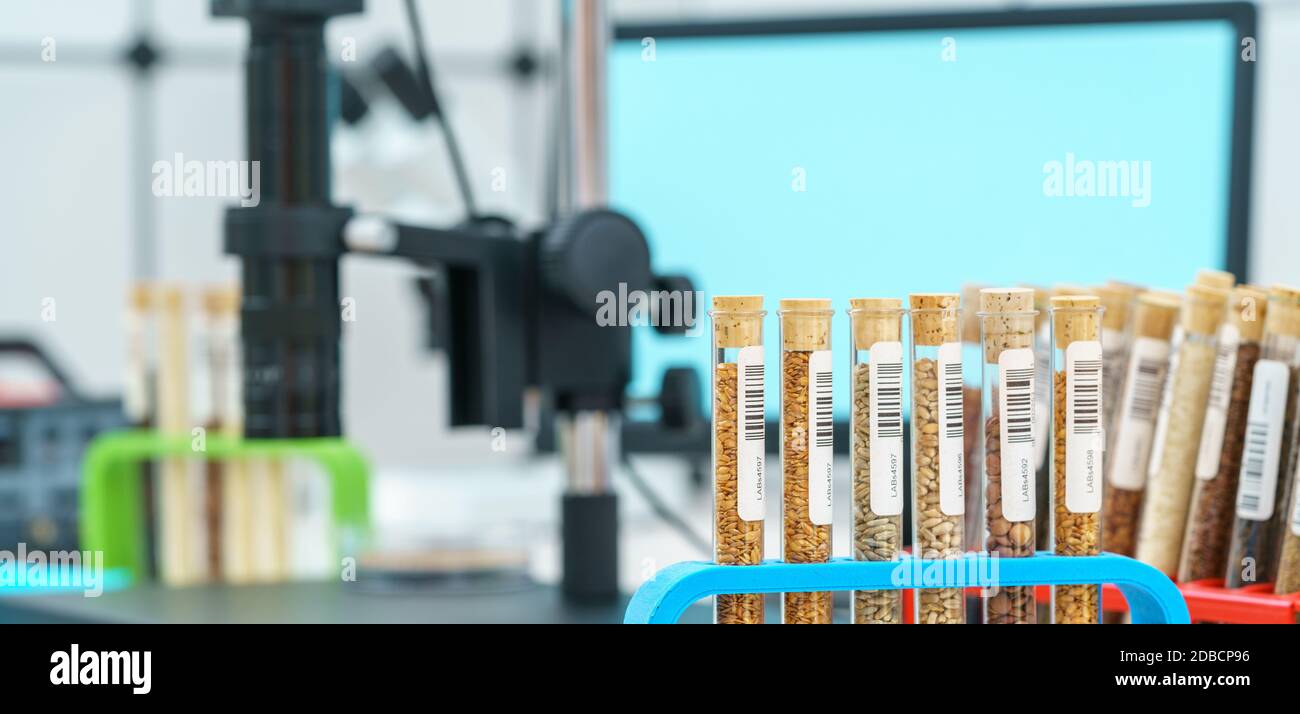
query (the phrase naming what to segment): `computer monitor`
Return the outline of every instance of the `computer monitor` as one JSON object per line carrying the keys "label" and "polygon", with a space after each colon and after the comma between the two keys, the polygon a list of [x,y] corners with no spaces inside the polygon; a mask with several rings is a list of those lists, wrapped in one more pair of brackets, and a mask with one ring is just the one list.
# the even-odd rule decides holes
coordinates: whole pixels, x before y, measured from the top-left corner
{"label": "computer monitor", "polygon": [[[610,193],[612,205],[627,212],[646,230],[659,269],[689,274],[706,299],[714,294],[763,294],[771,312],[781,297],[829,297],[835,303],[834,350],[848,360],[848,298],[959,290],[963,284],[1094,284],[1113,279],[1177,290],[1201,267],[1227,268],[1244,279],[1253,73],[1254,8],[1248,4],[1217,4],[619,26],[610,50],[608,70]],[[691,364],[708,374],[707,325],[697,339],[661,338],[647,330],[636,331],[633,394],[653,394],[665,366]],[[777,364],[777,322],[768,319],[768,364]],[[776,370],[768,369],[770,394],[776,394]]]}

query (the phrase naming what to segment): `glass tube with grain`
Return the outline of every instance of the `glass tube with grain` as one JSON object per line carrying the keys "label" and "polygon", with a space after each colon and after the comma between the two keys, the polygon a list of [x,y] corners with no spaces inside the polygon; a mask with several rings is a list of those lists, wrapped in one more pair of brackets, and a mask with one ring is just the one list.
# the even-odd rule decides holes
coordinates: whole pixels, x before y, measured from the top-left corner
{"label": "glass tube with grain", "polygon": [[[912,336],[911,345],[913,537],[914,554],[928,560],[961,558],[965,550],[964,537],[965,496],[964,491],[963,430],[964,420],[959,295],[951,293],[928,293],[909,295]],[[916,590],[916,623],[921,624],[962,624],[965,620],[963,591],[960,587]]]}
{"label": "glass tube with grain", "polygon": [[[904,490],[903,425],[903,386],[902,301],[895,298],[862,298],[850,300],[852,339],[852,407],[850,417],[852,480],[853,552],[855,560],[874,561],[895,561],[901,556],[902,542]],[[852,606],[853,624],[900,624],[903,614],[901,590],[854,591]]]}
{"label": "glass tube with grain", "polygon": [[[1052,544],[1054,554],[1064,556],[1093,556],[1101,553],[1105,437],[1103,428],[1104,412],[1104,351],[1101,328],[1104,311],[1097,296],[1053,296],[1051,312],[1053,354],[1052,423],[1051,432]],[[1052,623],[1057,624],[1098,624],[1101,617],[1101,584],[1055,585],[1052,590]]]}
{"label": "glass tube with grain", "polygon": [[1120,391],[1132,341],[1132,320],[1136,298],[1142,291],[1140,287],[1111,280],[1093,291],[1101,300],[1103,311],[1102,335],[1104,371],[1106,375],[1103,386],[1103,429],[1105,434],[1111,435],[1115,417],[1120,401]]}
{"label": "glass tube with grain", "polygon": [[[764,403],[763,300],[761,296],[716,296],[712,303],[712,422],[713,426],[712,457],[714,480],[714,555],[717,564],[744,566],[761,564],[764,554],[765,485],[765,408]],[[714,622],[718,624],[763,624],[765,597],[760,593],[719,594],[715,597]]]}
{"label": "glass tube with grain", "polygon": [[1171,377],[1168,415],[1163,443],[1153,461],[1138,530],[1136,557],[1160,570],[1171,578],[1176,577],[1194,481],[1194,474],[1216,352],[1216,335],[1224,313],[1228,294],[1226,290],[1191,284],[1187,289],[1181,315],[1183,336]]}
{"label": "glass tube with grain", "polygon": [[[1280,539],[1280,559],[1276,577],[1275,594],[1288,594],[1300,592],[1300,417],[1298,417],[1291,436],[1289,463],[1280,465],[1285,469],[1281,475],[1288,480],[1284,495],[1279,506],[1287,509],[1281,517],[1281,523],[1278,527]],[[1272,304],[1283,310],[1284,314],[1279,320],[1279,330],[1294,335],[1300,335],[1300,289],[1277,287],[1275,291],[1278,299]],[[1293,387],[1293,394],[1300,389],[1299,383]],[[1300,382],[1300,376],[1293,373],[1293,378]]]}
{"label": "glass tube with grain", "polygon": [[1294,456],[1298,434],[1297,403],[1300,396],[1300,290],[1283,286],[1270,288],[1261,354],[1254,369],[1236,501],[1236,513],[1224,582],[1229,588],[1274,581],[1278,574],[1282,543],[1288,527],[1291,483],[1295,482],[1288,467]]}
{"label": "glass tube with grain", "polygon": [[[1036,358],[1034,349],[1036,315],[1032,288],[989,288],[980,291],[980,312],[983,376],[982,382],[983,456],[985,519],[985,549],[1000,558],[1032,557],[1035,552],[1035,525],[1037,506],[1034,439]],[[988,624],[1032,624],[1037,620],[1033,586],[1011,586],[995,588],[984,597],[984,622]]]}
{"label": "glass tube with grain", "polygon": [[[831,555],[831,533],[833,498],[833,396],[831,340],[831,301],[826,299],[785,299],[780,301],[781,377],[781,458],[783,482],[783,524],[782,557],[785,562],[799,564],[828,562]],[[832,624],[832,592],[784,593],[782,603],[782,622],[788,624]]]}
{"label": "glass tube with grain", "polygon": [[1113,429],[1107,433],[1109,442],[1106,460],[1106,487],[1104,491],[1103,526],[1103,544],[1106,551],[1132,557],[1136,551],[1137,525],[1141,510],[1154,438],[1158,408],[1168,384],[1167,375],[1171,352],[1171,338],[1180,312],[1180,298],[1171,294],[1148,292],[1138,296],[1134,310],[1131,347],[1120,391],[1120,403],[1115,411]]}
{"label": "glass tube with grain", "polygon": [[1222,577],[1226,571],[1254,370],[1261,353],[1261,341],[1267,306],[1267,293],[1248,286],[1239,286],[1233,290],[1218,334],[1216,358],[1195,472],[1196,479],[1177,579],[1183,582]]}

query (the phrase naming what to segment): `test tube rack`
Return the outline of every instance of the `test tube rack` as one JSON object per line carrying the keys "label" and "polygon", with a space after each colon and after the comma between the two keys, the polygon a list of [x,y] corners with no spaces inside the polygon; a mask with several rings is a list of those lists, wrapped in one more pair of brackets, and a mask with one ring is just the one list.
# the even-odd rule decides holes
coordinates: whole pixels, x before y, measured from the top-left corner
{"label": "test tube rack", "polygon": [[102,551],[106,569],[121,569],[135,582],[139,582],[146,570],[146,546],[140,464],[163,458],[178,458],[226,461],[244,459],[304,459],[322,466],[332,487],[332,517],[341,553],[355,553],[369,534],[369,511],[368,462],[350,442],[336,438],[274,439],[242,439],[208,434],[203,452],[196,452],[188,435],[172,436],[150,431],[113,431],[97,438],[88,449],[82,467],[80,526],[83,550]]}
{"label": "test tube rack", "polygon": [[[823,564],[790,564],[773,560],[754,566],[734,566],[692,561],[674,564],[658,572],[635,592],[625,613],[624,624],[668,624],[676,622],[690,605],[705,597],[722,594],[914,589],[918,586],[899,573],[930,572],[941,576],[940,582],[923,581],[926,588],[966,587],[970,582],[953,574],[978,571],[981,554],[969,553],[962,558],[949,561],[918,560],[908,555],[896,561],[875,562],[838,558]],[[1041,552],[1032,557],[997,559],[997,583],[998,587],[1110,583],[1122,593],[1134,623],[1190,624],[1188,605],[1178,587],[1159,570],[1131,558],[1110,554],[1070,557]]]}

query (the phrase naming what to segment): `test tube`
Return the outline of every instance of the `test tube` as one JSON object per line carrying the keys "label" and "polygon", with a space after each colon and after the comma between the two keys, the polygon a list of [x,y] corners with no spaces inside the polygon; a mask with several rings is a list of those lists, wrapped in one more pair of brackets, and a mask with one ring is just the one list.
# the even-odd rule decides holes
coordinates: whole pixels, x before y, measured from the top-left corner
{"label": "test tube", "polygon": [[[862,298],[849,300],[852,334],[852,401],[851,422],[853,550],[855,560],[876,561],[894,561],[901,555],[902,542],[904,490],[902,389],[903,367],[902,322],[904,312],[901,300],[894,298]],[[898,590],[855,591],[852,606],[852,621],[856,624],[897,624],[902,622],[902,592]]]}
{"label": "test tube", "polygon": [[[1034,291],[1028,288],[988,288],[980,292],[980,310],[983,375],[982,383],[984,456],[985,546],[988,552],[1001,558],[1033,557],[1035,550],[1035,523],[1037,507],[1034,434],[1036,372]],[[984,622],[988,624],[1032,624],[1037,620],[1033,586],[998,587],[984,597]]]}
{"label": "test tube", "polygon": [[[964,554],[964,518],[965,510],[963,444],[964,407],[959,295],[952,293],[926,293],[909,295],[912,336],[912,468],[914,553],[927,560],[959,558]],[[921,624],[961,624],[965,620],[962,588],[940,588],[916,590],[916,621]]]}
{"label": "test tube", "polygon": [[1103,544],[1106,551],[1132,557],[1136,551],[1137,530],[1152,450],[1158,407],[1166,387],[1171,348],[1170,340],[1180,311],[1180,297],[1171,294],[1148,292],[1138,296],[1134,310],[1132,343],[1120,394],[1120,404],[1115,413],[1115,427],[1106,434],[1109,440],[1106,461],[1106,487],[1104,491],[1103,526]]}
{"label": "test tube", "polygon": [[1218,336],[1217,353],[1195,471],[1196,479],[1178,575],[1181,582],[1222,577],[1226,570],[1254,369],[1261,353],[1261,340],[1267,303],[1267,293],[1247,285],[1233,289]]}
{"label": "test tube", "polygon": [[1297,399],[1300,395],[1300,290],[1283,286],[1270,288],[1261,355],[1254,369],[1236,503],[1236,512],[1225,580],[1226,585],[1233,588],[1274,580],[1277,575],[1282,542],[1290,515],[1287,509],[1291,502],[1289,490],[1295,479],[1283,477],[1283,472],[1292,459],[1297,437]]}
{"label": "test tube", "polygon": [[[1101,329],[1104,311],[1097,296],[1074,295],[1052,297],[1053,386],[1051,443],[1053,553],[1064,556],[1091,556],[1101,554],[1104,469],[1104,348]],[[1101,586],[1092,584],[1054,585],[1052,592],[1053,624],[1097,624],[1101,616]]]}
{"label": "test tube", "polygon": [[[718,296],[713,299],[711,315],[713,330],[712,349],[713,419],[712,455],[714,479],[714,542],[715,562],[722,565],[758,565],[763,561],[764,549],[765,487],[764,483],[765,435],[763,323],[764,312],[762,296]],[[764,596],[760,593],[719,594],[715,597],[714,622],[718,624],[762,624],[764,620]]]}
{"label": "test tube", "polygon": [[[783,475],[783,559],[788,563],[824,563],[830,560],[833,498],[833,397],[831,339],[831,301],[826,299],[782,299],[779,310],[782,357],[781,459]],[[782,619],[785,624],[832,624],[832,592],[799,592],[783,594]]]}
{"label": "test tube", "polygon": [[1228,295],[1227,290],[1192,284],[1187,289],[1181,315],[1183,338],[1172,370],[1168,413],[1163,443],[1153,462],[1138,531],[1136,557],[1172,577],[1176,577],[1193,486],[1195,466],[1207,403],[1216,351],[1216,333],[1222,320]]}

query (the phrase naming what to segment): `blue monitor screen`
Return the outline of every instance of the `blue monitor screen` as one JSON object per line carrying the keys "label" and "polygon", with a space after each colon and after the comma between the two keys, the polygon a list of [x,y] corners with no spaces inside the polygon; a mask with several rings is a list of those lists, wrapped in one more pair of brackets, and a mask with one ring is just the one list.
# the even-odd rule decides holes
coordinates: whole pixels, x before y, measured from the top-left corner
{"label": "blue monitor screen", "polygon": [[[848,298],[959,291],[963,284],[1096,284],[1111,279],[1179,289],[1202,267],[1225,267],[1235,64],[1239,51],[1235,28],[1227,19],[1128,23],[727,36],[627,38],[613,43],[608,78],[611,204],[631,215],[648,234],[657,271],[688,274],[706,299],[717,294],[763,294],[770,314],[781,297],[827,297],[835,301],[834,350],[848,360]],[[654,394],[664,367],[691,364],[708,374],[707,326],[694,338],[662,337],[648,330],[636,330],[633,394]],[[767,364],[777,364],[776,319],[767,321]],[[776,394],[776,370],[769,369],[769,394]]]}

